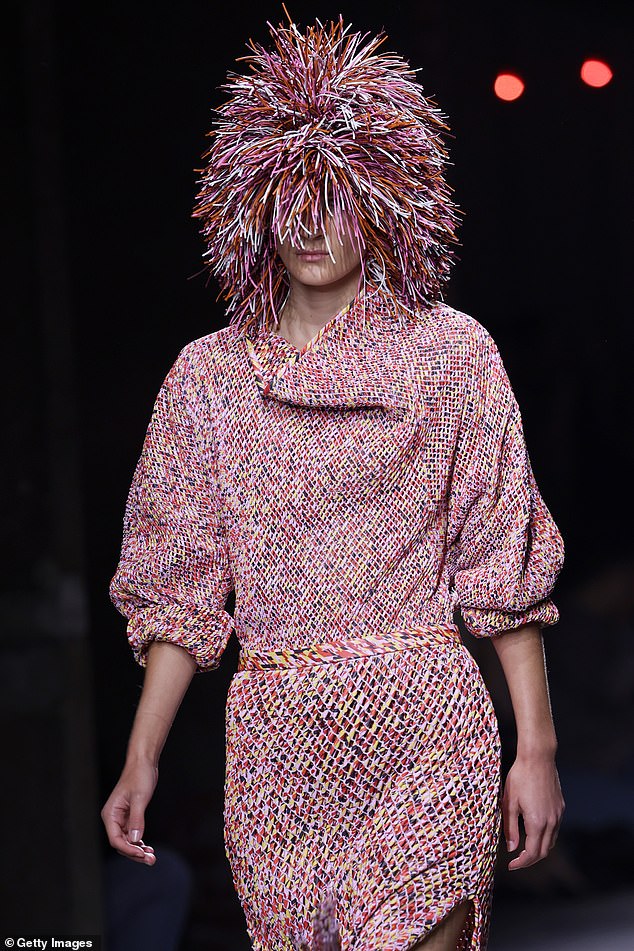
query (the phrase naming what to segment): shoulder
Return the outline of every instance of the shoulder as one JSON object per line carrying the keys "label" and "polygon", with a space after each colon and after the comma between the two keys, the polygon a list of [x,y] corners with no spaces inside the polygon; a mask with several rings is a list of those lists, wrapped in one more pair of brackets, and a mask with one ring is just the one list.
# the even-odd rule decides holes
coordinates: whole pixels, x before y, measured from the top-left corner
{"label": "shoulder", "polygon": [[236,343],[236,330],[229,325],[190,341],[183,346],[177,357],[177,363],[195,370],[228,360],[234,351]]}
{"label": "shoulder", "polygon": [[442,304],[437,317],[439,335],[449,341],[449,352],[453,355],[450,361],[452,374],[462,380],[468,397],[474,399],[477,405],[492,407],[496,413],[520,412],[511,381],[497,343],[488,329],[473,316]]}
{"label": "shoulder", "polygon": [[444,302],[436,302],[428,313],[427,318],[421,324],[422,328],[427,328],[439,342],[477,352],[489,349],[491,345],[496,346],[493,338],[487,327],[473,315],[457,309]]}
{"label": "shoulder", "polygon": [[181,348],[168,374],[168,381],[184,385],[194,385],[196,381],[208,384],[222,377],[226,372],[235,352],[237,331],[231,326],[227,326],[189,341]]}
{"label": "shoulder", "polygon": [[452,307],[444,302],[436,301],[413,326],[412,337],[415,348],[427,354],[431,351],[435,351],[455,367],[474,370],[500,358],[496,343],[486,326],[472,315]]}
{"label": "shoulder", "polygon": [[437,301],[421,318],[409,339],[415,368],[414,378],[421,390],[439,386],[443,394],[457,405],[497,406],[500,413],[516,406],[515,395],[503,360],[494,338],[485,325],[472,315]]}
{"label": "shoulder", "polygon": [[231,362],[235,359],[236,333],[234,328],[228,326],[192,340],[183,345],[165,375],[157,401],[169,400],[171,405],[196,416],[201,410],[207,411],[215,402],[228,376]]}

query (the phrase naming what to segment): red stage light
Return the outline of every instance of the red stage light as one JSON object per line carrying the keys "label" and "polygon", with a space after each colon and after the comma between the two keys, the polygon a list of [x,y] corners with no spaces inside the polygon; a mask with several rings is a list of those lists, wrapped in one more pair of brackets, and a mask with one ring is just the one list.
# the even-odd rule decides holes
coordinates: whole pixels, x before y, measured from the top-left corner
{"label": "red stage light", "polygon": [[613,76],[612,71],[608,65],[602,61],[593,59],[584,60],[580,73],[582,80],[587,84],[593,87],[601,87],[607,85],[611,80]]}
{"label": "red stage light", "polygon": [[495,78],[494,89],[495,93],[501,100],[510,101],[517,99],[523,94],[525,87],[524,83],[517,75],[509,73],[501,73]]}

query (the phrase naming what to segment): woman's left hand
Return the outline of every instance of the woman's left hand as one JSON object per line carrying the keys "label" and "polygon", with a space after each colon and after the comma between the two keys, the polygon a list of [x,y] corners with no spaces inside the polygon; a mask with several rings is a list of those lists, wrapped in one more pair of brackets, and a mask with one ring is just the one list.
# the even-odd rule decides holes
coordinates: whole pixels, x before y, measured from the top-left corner
{"label": "woman's left hand", "polygon": [[507,864],[510,871],[532,865],[546,857],[555,844],[565,807],[554,756],[546,754],[529,757],[517,757],[506,777],[502,806],[505,836],[508,852],[514,851],[519,845],[519,814],[522,815],[526,836],[524,850]]}

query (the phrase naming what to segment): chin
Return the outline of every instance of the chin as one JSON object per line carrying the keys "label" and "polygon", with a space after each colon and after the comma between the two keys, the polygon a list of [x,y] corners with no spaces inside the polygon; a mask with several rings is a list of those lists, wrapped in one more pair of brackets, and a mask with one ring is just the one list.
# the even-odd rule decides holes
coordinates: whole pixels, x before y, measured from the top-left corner
{"label": "chin", "polygon": [[345,263],[339,259],[334,265],[329,256],[324,256],[320,261],[304,261],[296,255],[282,259],[289,275],[295,280],[305,285],[316,287],[340,283],[348,278],[359,267],[360,263]]}
{"label": "chin", "polygon": [[303,283],[314,286],[318,286],[324,284],[334,282],[344,275],[333,274],[329,268],[325,265],[319,264],[308,264],[302,265],[301,263],[295,266],[292,273],[295,278]]}
{"label": "chin", "polygon": [[319,277],[309,278],[300,278],[301,282],[306,285],[316,287],[323,287],[340,284],[344,281],[347,275],[343,275],[341,276],[324,276],[320,279]]}

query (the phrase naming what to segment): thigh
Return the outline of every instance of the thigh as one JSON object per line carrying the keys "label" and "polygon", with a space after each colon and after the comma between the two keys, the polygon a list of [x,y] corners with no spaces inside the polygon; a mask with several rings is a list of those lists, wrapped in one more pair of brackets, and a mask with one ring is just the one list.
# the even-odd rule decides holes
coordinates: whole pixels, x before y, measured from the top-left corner
{"label": "thigh", "polygon": [[414,946],[410,951],[450,951],[456,951],[459,939],[472,906],[472,901],[468,899],[458,905],[436,925],[428,935]]}

